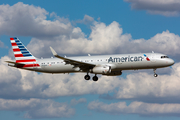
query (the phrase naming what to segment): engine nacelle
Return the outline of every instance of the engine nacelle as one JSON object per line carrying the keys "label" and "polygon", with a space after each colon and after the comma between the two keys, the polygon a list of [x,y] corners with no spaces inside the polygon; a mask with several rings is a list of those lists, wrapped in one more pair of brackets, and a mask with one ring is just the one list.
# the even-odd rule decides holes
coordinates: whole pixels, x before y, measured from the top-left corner
{"label": "engine nacelle", "polygon": [[111,67],[109,66],[98,66],[94,67],[91,71],[92,73],[99,74],[107,74],[111,73]]}
{"label": "engine nacelle", "polygon": [[110,71],[112,72],[105,75],[109,76],[115,76],[122,75],[122,71],[118,70],[120,71]]}

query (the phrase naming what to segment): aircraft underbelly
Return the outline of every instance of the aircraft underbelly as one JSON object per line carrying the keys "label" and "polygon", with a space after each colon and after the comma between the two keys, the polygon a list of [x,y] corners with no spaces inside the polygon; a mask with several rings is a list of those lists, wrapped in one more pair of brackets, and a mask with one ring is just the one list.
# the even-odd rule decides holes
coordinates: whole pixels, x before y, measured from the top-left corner
{"label": "aircraft underbelly", "polygon": [[71,65],[50,65],[48,66],[42,66],[41,69],[42,71],[50,73],[67,73],[70,72],[68,73],[72,72],[76,72],[73,68],[73,66]]}

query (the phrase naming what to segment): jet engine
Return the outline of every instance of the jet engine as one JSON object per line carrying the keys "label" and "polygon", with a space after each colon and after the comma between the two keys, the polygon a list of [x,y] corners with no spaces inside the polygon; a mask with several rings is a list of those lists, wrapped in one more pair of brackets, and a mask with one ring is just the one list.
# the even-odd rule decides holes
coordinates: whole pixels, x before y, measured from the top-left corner
{"label": "jet engine", "polygon": [[115,76],[122,75],[122,71],[120,70],[118,71],[110,71],[112,72],[105,75],[109,76]]}
{"label": "jet engine", "polygon": [[109,66],[98,66],[94,67],[91,71],[92,73],[99,74],[107,74],[111,73],[111,67]]}

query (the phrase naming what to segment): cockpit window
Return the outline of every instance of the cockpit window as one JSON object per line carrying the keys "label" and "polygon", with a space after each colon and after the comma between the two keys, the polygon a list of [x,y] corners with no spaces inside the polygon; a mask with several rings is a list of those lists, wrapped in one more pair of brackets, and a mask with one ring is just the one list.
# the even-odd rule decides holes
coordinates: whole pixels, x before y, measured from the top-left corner
{"label": "cockpit window", "polygon": [[161,56],[161,58],[170,58],[167,56]]}

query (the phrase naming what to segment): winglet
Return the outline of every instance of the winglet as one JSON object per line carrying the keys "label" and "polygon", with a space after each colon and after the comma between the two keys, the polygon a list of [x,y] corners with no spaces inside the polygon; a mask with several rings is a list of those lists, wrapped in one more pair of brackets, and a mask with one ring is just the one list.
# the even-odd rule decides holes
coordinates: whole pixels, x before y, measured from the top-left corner
{"label": "winglet", "polygon": [[57,54],[54,49],[50,46],[51,51],[54,56],[57,56]]}

